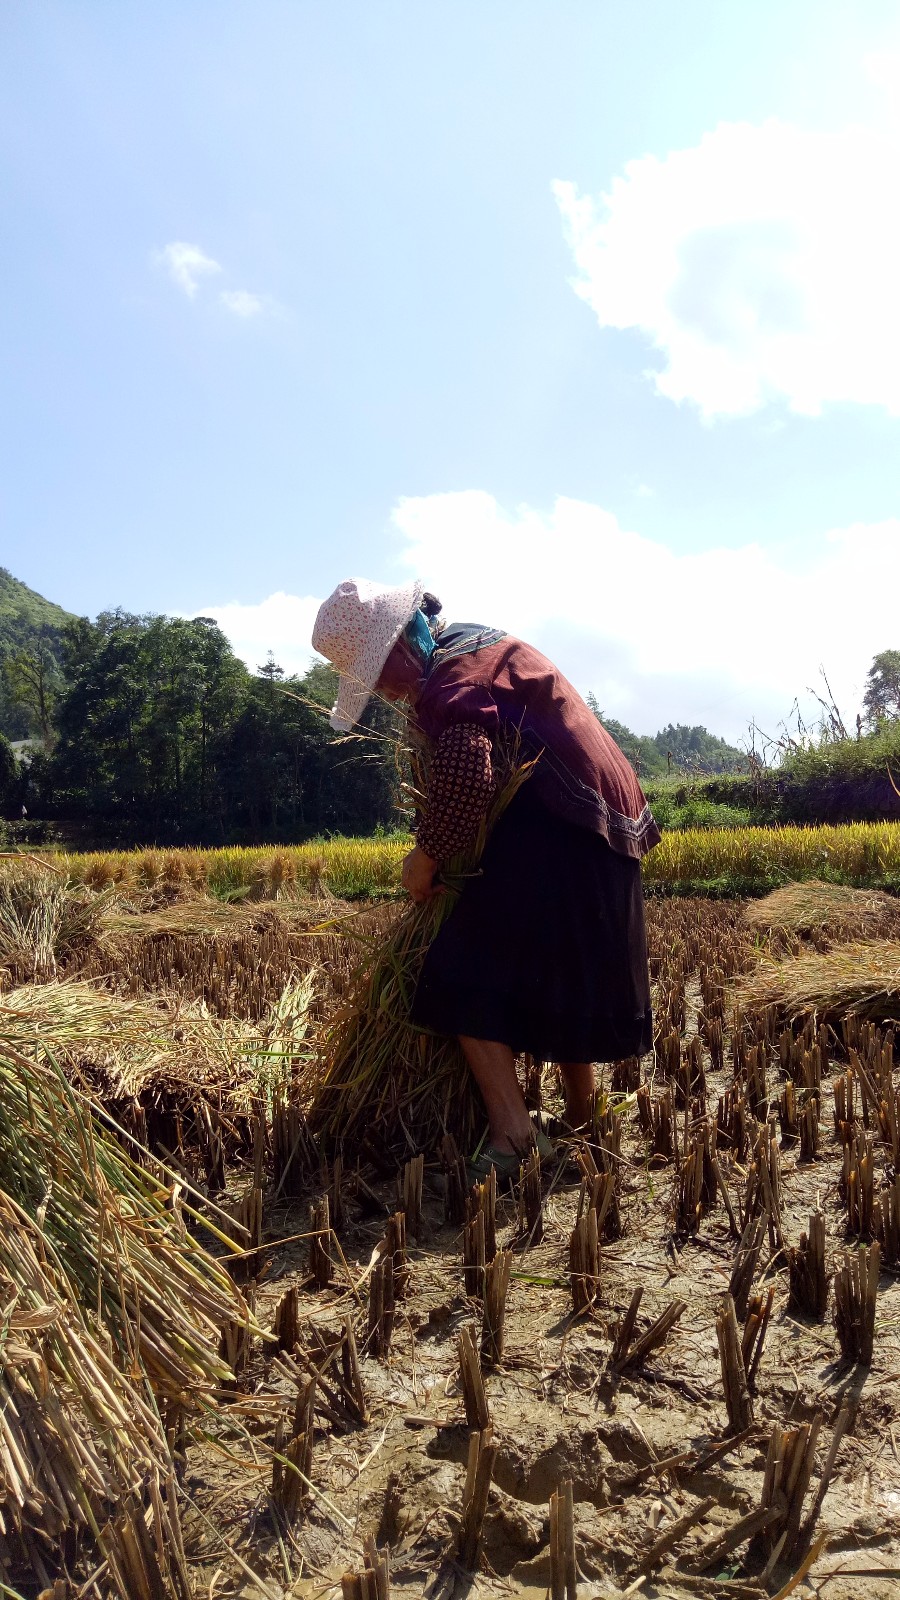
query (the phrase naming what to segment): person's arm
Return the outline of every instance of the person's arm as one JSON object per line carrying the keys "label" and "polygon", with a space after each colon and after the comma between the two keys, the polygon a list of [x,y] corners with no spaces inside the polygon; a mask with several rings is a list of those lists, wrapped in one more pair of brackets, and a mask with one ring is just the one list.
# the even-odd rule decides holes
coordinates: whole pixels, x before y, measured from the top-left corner
{"label": "person's arm", "polygon": [[416,843],[426,854],[439,862],[457,853],[472,841],[489,804],[493,786],[490,739],[483,729],[472,723],[456,723],[447,727],[436,742],[424,810],[415,831]]}
{"label": "person's arm", "polygon": [[416,900],[428,898],[432,891],[433,877],[441,862],[456,854],[472,841],[489,804],[493,787],[490,738],[481,727],[470,723],[455,723],[446,728],[436,742],[424,810],[415,830],[416,847],[404,861],[403,884]]}

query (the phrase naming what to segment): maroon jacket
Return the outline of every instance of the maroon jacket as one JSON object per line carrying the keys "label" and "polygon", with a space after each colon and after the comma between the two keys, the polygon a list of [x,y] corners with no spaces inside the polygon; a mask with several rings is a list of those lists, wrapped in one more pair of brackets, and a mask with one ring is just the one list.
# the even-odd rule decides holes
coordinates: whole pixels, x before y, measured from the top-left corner
{"label": "maroon jacket", "polygon": [[550,811],[561,818],[599,833],[619,853],[640,859],[659,841],[660,833],[630,763],[572,685],[545,656],[524,642],[493,630],[451,626],[440,636],[415,713],[424,734],[436,741],[447,727],[459,723],[476,724],[493,739],[504,727],[519,730],[525,754],[539,757],[529,785]]}

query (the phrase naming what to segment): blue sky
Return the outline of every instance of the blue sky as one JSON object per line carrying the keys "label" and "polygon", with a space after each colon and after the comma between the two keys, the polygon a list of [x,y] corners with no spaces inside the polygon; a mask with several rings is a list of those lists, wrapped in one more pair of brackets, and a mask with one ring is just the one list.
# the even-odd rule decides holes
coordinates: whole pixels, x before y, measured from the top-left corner
{"label": "blue sky", "polygon": [[757,4],[399,0],[113,4],[8,0],[0,12],[0,191],[7,238],[0,431],[0,562],[42,593],[83,614],[109,607],[216,614],[252,665],[271,647],[286,666],[303,666],[316,601],[351,573],[402,582],[416,567],[453,612],[526,633],[613,713],[648,732],[669,720],[697,720],[736,738],[752,716],[772,729],[825,666],[846,709],[853,711],[873,651],[900,644],[891,614],[900,574],[900,7],[759,0]]}

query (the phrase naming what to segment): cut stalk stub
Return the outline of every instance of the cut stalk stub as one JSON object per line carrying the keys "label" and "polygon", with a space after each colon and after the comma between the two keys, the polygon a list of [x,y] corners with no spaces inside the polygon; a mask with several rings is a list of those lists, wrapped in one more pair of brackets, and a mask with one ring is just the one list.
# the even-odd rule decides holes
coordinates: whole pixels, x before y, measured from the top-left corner
{"label": "cut stalk stub", "polygon": [[513,1256],[511,1250],[501,1250],[485,1268],[481,1355],[482,1367],[493,1367],[502,1360],[504,1345],[504,1331],[506,1302]]}
{"label": "cut stalk stub", "polygon": [[634,1292],[632,1299],[621,1323],[614,1332],[610,1364],[612,1369],[619,1372],[639,1366],[653,1351],[661,1346],[674,1326],[687,1309],[687,1302],[673,1301],[644,1334],[637,1339],[633,1338],[638,1309],[644,1289],[640,1285]]}
{"label": "cut stalk stub", "polygon": [[583,1312],[593,1304],[599,1289],[600,1259],[598,1236],[598,1219],[596,1207],[589,1205],[578,1218],[570,1236],[569,1255],[570,1285],[574,1313]]}
{"label": "cut stalk stub", "polygon": [[466,1221],[471,1224],[480,1215],[483,1221],[485,1261],[490,1261],[496,1253],[496,1229],[497,1175],[496,1168],[492,1166],[484,1180],[473,1185],[469,1191],[466,1206]]}
{"label": "cut stalk stub", "polygon": [[285,1444],[283,1419],[279,1419],[273,1455],[272,1500],[288,1521],[294,1520],[308,1503],[312,1466],[316,1377],[310,1376],[299,1384],[293,1423],[293,1436]]}
{"label": "cut stalk stub", "polygon": [[777,1510],[780,1514],[766,1526],[765,1536],[768,1544],[779,1557],[789,1557],[797,1543],[800,1532],[803,1504],[808,1488],[815,1458],[816,1443],[821,1425],[821,1413],[817,1413],[812,1422],[801,1423],[797,1428],[783,1428],[775,1424],[770,1439],[760,1503],[761,1511]]}
{"label": "cut stalk stub", "polygon": [[400,1187],[400,1208],[405,1215],[407,1235],[417,1240],[421,1239],[424,1165],[424,1156],[420,1154],[410,1159],[403,1168]]}
{"label": "cut stalk stub", "polygon": [[834,1320],[843,1359],[862,1365],[871,1364],[873,1354],[878,1283],[880,1271],[880,1248],[876,1241],[868,1249],[862,1245],[855,1251],[845,1250],[843,1264],[836,1273],[834,1281],[835,1305]]}
{"label": "cut stalk stub", "polygon": [[311,1235],[309,1243],[308,1269],[317,1290],[326,1289],[333,1279],[334,1267],[330,1252],[331,1240],[330,1204],[328,1195],[324,1194],[317,1200],[312,1203],[310,1210],[310,1227]]}
{"label": "cut stalk stub", "polygon": [[571,1480],[564,1480],[550,1498],[549,1509],[550,1531],[550,1600],[577,1600],[577,1567],[575,1539],[573,1486]]}
{"label": "cut stalk stub", "polygon": [[493,1442],[492,1428],[488,1427],[481,1432],[473,1434],[470,1439],[466,1481],[464,1490],[462,1515],[457,1537],[457,1552],[461,1566],[470,1571],[474,1569],[479,1549],[493,1470],[498,1448]]}
{"label": "cut stalk stub", "polygon": [[378,1551],[374,1537],[370,1535],[364,1541],[364,1568],[356,1573],[347,1572],[341,1577],[342,1600],[390,1600],[391,1593],[390,1572],[390,1552],[388,1547]]}
{"label": "cut stalk stub", "polygon": [[829,1279],[826,1269],[825,1252],[825,1215],[817,1209],[810,1217],[808,1233],[801,1233],[798,1247],[788,1247],[787,1255],[789,1274],[789,1306],[793,1311],[822,1321],[826,1313],[828,1299]]}
{"label": "cut stalk stub", "polygon": [[481,1367],[470,1330],[466,1326],[459,1332],[458,1343],[461,1387],[463,1394],[467,1425],[471,1431],[482,1432],[491,1425],[491,1418],[483,1382]]}
{"label": "cut stalk stub", "polygon": [[289,1353],[293,1352],[299,1340],[300,1331],[299,1294],[295,1284],[288,1288],[276,1307],[273,1330],[279,1351]]}
{"label": "cut stalk stub", "polygon": [[716,1332],[720,1355],[721,1375],[730,1432],[738,1433],[752,1425],[754,1419],[753,1406],[748,1384],[741,1338],[738,1328],[734,1302],[730,1295],[726,1295],[716,1316]]}
{"label": "cut stalk stub", "polygon": [[540,1157],[536,1148],[532,1149],[520,1168],[519,1209],[519,1224],[521,1231],[535,1243],[540,1241],[543,1236],[542,1190]]}
{"label": "cut stalk stub", "polygon": [[372,1269],[370,1280],[368,1322],[368,1343],[371,1354],[384,1361],[389,1353],[393,1329],[395,1312],[394,1273],[394,1260],[392,1252],[384,1253]]}
{"label": "cut stalk stub", "polygon": [[767,1225],[766,1216],[764,1212],[749,1218],[740,1239],[729,1284],[729,1292],[734,1301],[737,1316],[742,1323],[746,1318],[750,1292],[757,1268]]}
{"label": "cut stalk stub", "polygon": [[466,1221],[468,1188],[465,1162],[452,1136],[448,1134],[443,1137],[441,1148],[441,1156],[445,1177],[445,1220],[453,1226],[459,1227]]}
{"label": "cut stalk stub", "polygon": [[317,1407],[333,1426],[343,1431],[365,1426],[369,1419],[367,1400],[352,1323],[348,1320],[342,1323],[339,1334],[311,1323],[309,1328],[310,1346],[301,1357],[309,1371],[316,1376],[318,1387]]}

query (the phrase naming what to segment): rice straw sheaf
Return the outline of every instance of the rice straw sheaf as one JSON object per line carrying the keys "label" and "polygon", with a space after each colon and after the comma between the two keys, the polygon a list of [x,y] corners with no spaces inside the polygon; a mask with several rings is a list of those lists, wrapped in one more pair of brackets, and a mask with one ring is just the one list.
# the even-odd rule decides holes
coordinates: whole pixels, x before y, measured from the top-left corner
{"label": "rice straw sheaf", "polygon": [[65,876],[38,862],[7,862],[0,876],[0,989],[7,983],[20,983],[31,979],[45,981],[56,976],[60,962],[90,945],[98,933],[107,898],[79,885],[70,883]]}
{"label": "rice straw sheaf", "polygon": [[744,912],[745,923],[752,929],[768,936],[774,954],[783,949],[799,951],[804,938],[821,950],[844,939],[881,938],[900,931],[900,901],[884,894],[813,880],[781,886],[763,899],[749,902]]}
{"label": "rice straw sheaf", "polygon": [[328,1145],[340,1146],[346,1151],[365,1150],[381,1159],[435,1148],[445,1133],[451,1133],[463,1150],[471,1146],[481,1112],[458,1040],[423,1032],[409,1024],[409,1014],[416,983],[426,952],[454,906],[467,877],[475,873],[491,829],[532,771],[533,761],[520,761],[517,749],[494,748],[496,782],[493,800],[470,849],[448,863],[442,874],[446,892],[407,909],[383,939],[367,950],[350,982],[348,1000],[334,1015],[318,1040],[318,1060],[312,1070],[308,1108],[310,1127]]}
{"label": "rice straw sheaf", "polygon": [[235,907],[212,900],[186,902],[141,915],[114,907],[106,914],[101,935],[80,961],[67,970],[131,996],[162,995],[201,1003],[215,1016],[259,1023],[278,1000],[287,986],[305,972],[327,965],[335,984],[349,973],[348,945],[341,932],[348,923],[367,925],[385,915],[385,907],[368,907],[359,912],[334,901],[306,901]]}
{"label": "rice straw sheaf", "polygon": [[753,972],[736,982],[732,998],[746,1012],[773,1006],[779,1015],[789,1020],[811,1013],[832,1024],[851,1014],[880,1023],[900,1017],[900,940],[878,940],[845,942],[826,952],[812,951],[787,960],[762,960]]}
{"label": "rice straw sheaf", "polygon": [[204,1101],[229,1118],[248,1117],[274,1100],[304,1068],[311,1051],[308,1038],[313,1004],[319,987],[319,970],[314,968],[287,983],[260,1021],[253,1023],[210,1016],[202,1004],[184,1004],[174,999],[132,1000],[79,980],[55,984],[22,986],[0,998],[0,1048],[5,1039],[30,1056],[35,1048],[61,1068],[69,1082],[118,1116],[123,1102],[138,1102],[147,1112],[157,1109],[190,1117]]}
{"label": "rice straw sheaf", "polygon": [[48,1590],[60,1571],[62,1546],[69,1573],[85,1563],[96,1573],[98,1594],[188,1597],[189,1585],[184,1560],[172,1463],[160,1414],[152,1400],[112,1359],[104,1337],[91,1327],[48,1236],[5,1194],[0,1195],[0,1583],[11,1585],[39,1583]]}
{"label": "rice straw sheaf", "polygon": [[39,1225],[69,1286],[124,1371],[145,1375],[157,1397],[188,1409],[205,1403],[210,1391],[229,1378],[229,1369],[218,1353],[222,1323],[249,1317],[244,1301],[221,1264],[208,1253],[185,1226],[178,1204],[177,1184],[133,1159],[103,1119],[103,1110],[69,1082],[47,1044],[46,1032],[27,1041],[22,1014],[0,1007],[0,1189]]}

